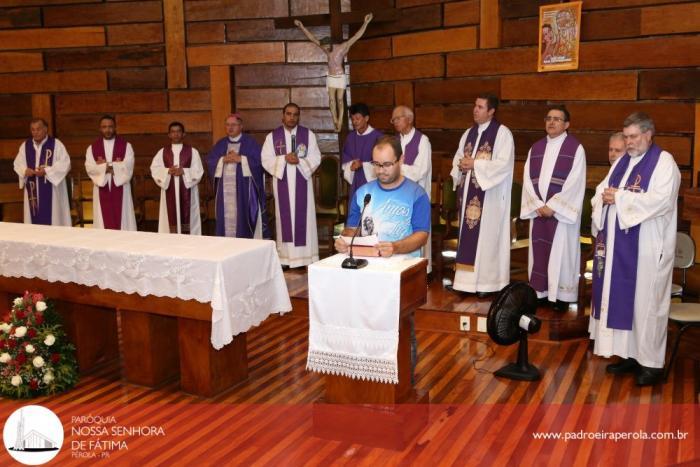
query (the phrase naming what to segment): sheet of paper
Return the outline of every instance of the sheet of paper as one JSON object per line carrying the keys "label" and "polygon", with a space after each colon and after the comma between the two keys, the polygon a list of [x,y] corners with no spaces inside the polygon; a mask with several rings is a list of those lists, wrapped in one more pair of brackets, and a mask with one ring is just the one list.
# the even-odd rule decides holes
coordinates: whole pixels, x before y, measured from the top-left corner
{"label": "sheet of paper", "polygon": [[[376,246],[379,241],[377,235],[371,235],[367,236],[356,236],[353,245],[356,246]],[[341,236],[348,246],[351,243],[352,237]]]}

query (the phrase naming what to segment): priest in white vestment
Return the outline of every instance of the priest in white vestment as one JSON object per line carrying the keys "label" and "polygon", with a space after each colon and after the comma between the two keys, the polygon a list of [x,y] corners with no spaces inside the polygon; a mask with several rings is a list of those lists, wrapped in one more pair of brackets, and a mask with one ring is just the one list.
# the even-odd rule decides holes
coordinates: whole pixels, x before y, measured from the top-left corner
{"label": "priest in white vestment", "polygon": [[72,226],[72,222],[66,181],[66,177],[71,168],[70,157],[63,143],[58,139],[48,135],[48,125],[46,121],[40,118],[34,118],[29,125],[32,137],[23,142],[14,161],[14,170],[19,178],[19,188],[24,190],[24,223],[47,225]]}
{"label": "priest in white vestment", "polygon": [[[391,121],[399,137],[404,158],[402,166],[402,175],[420,185],[427,194],[430,200],[431,195],[432,167],[432,148],[428,137],[414,127],[414,112],[406,106],[400,105],[393,109]],[[422,257],[428,259],[428,274],[432,271],[432,235],[422,249]]]}
{"label": "priest in white vestment", "polygon": [[274,177],[273,190],[275,201],[276,244],[281,264],[291,268],[302,267],[318,260],[319,256],[315,206],[312,178],[321,161],[321,155],[315,135],[311,130],[298,124],[301,110],[294,102],[285,106],[282,112],[282,125],[267,135],[262,150],[262,162],[264,169]]}
{"label": "priest in white vestment", "polygon": [[116,134],[116,121],[113,116],[105,115],[100,119],[100,130],[101,136],[87,148],[85,165],[87,173],[93,182],[93,227],[120,230],[136,231],[137,229],[130,182],[133,175],[135,159],[134,152],[131,144]]}
{"label": "priest in white vestment", "polygon": [[616,161],[607,176],[598,186],[592,201],[592,233],[596,237],[594,246],[593,289],[591,316],[589,331],[594,343],[594,354],[606,357],[617,355],[622,360],[607,366],[606,371],[615,374],[634,373],[637,386],[654,385],[663,379],[677,224],[677,200],[680,182],[680,173],[673,156],[653,143],[654,124],[647,114],[636,113],[629,116],[623,124],[627,153]]}
{"label": "priest in white vestment", "polygon": [[201,235],[201,223],[198,190],[198,185],[204,173],[200,155],[196,148],[183,143],[185,132],[184,124],[178,122],[172,122],[169,126],[169,137],[171,144],[159,150],[153,160],[150,168],[153,179],[161,189],[158,233],[171,233]]}
{"label": "priest in white vestment", "polygon": [[454,290],[472,293],[482,297],[502,289],[510,280],[510,207],[514,162],[514,143],[511,131],[494,118],[498,103],[498,97],[488,94],[483,94],[476,98],[473,111],[474,125],[463,134],[453,160],[452,175],[455,189],[461,193],[460,216],[460,237],[453,286]]}
{"label": "priest in white vestment", "polygon": [[581,211],[586,182],[586,165],[584,148],[576,138],[567,132],[570,124],[569,111],[563,106],[553,106],[545,118],[546,137],[536,142],[530,150],[524,169],[520,218],[530,220],[530,237],[528,264],[528,277],[539,298],[556,304],[556,309],[563,311],[568,310],[568,304],[577,301],[580,263],[580,233]]}

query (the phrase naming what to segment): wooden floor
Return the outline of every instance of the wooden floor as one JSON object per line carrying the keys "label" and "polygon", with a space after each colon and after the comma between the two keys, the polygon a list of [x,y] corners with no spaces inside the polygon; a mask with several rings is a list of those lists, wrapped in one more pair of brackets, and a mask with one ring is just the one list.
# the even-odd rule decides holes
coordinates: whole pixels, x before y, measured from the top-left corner
{"label": "wooden floor", "polygon": [[[614,377],[605,373],[606,360],[592,356],[587,339],[558,343],[533,342],[530,346],[530,361],[538,366],[544,378],[534,383],[501,380],[490,374],[515,357],[516,347],[498,347],[481,338],[427,331],[418,331],[419,355],[416,386],[430,393],[430,416],[427,428],[400,451],[365,446],[342,440],[330,441],[313,436],[313,403],[324,393],[323,377],[305,370],[308,332],[308,320],[290,315],[272,317],[248,334],[250,370],[248,381],[212,399],[197,398],[179,391],[176,381],[155,390],[128,384],[121,379],[117,362],[83,378],[76,388],[63,395],[31,401],[53,409],[63,421],[67,436],[58,458],[62,465],[94,465],[96,458],[71,458],[78,451],[70,449],[70,441],[96,439],[71,434],[71,417],[91,414],[114,417],[117,425],[163,427],[166,436],[119,438],[127,441],[128,450],[113,450],[103,463],[113,465],[385,465],[612,465],[667,465],[700,460],[700,447],[696,439],[684,442],[534,441],[532,433],[540,431],[560,432],[644,429],[648,431],[673,431],[682,427],[697,436],[700,417],[696,402],[700,383],[700,363],[682,353],[668,383],[650,388],[636,388],[631,377]],[[0,405],[0,417],[4,420],[20,403],[4,400]],[[0,463],[10,462],[4,450],[0,455]],[[118,438],[102,436],[103,440]]]}

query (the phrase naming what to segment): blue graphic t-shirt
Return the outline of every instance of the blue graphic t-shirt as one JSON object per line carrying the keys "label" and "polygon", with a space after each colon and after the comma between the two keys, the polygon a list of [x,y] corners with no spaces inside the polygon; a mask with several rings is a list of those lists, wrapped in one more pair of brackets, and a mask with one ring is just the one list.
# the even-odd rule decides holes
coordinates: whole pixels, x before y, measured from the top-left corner
{"label": "blue graphic t-shirt", "polygon": [[[366,193],[371,194],[371,200],[364,212],[362,223],[361,235],[368,235],[377,234],[380,241],[396,241],[407,237],[415,232],[420,231],[430,232],[430,204],[427,194],[419,185],[405,177],[403,182],[398,187],[391,189],[383,189],[376,179],[358,188],[352,201],[346,226],[352,228],[357,227]],[[421,250],[416,250],[409,255],[419,256]]]}

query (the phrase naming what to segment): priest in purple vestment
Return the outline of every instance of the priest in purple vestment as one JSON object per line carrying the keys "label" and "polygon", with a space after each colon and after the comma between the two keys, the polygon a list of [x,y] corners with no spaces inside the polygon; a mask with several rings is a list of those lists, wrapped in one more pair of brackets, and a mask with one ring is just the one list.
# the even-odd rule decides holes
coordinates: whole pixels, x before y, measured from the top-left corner
{"label": "priest in purple vestment", "polygon": [[558,311],[567,311],[570,302],[577,302],[580,264],[580,229],[582,205],[586,182],[585,151],[579,141],[567,131],[570,125],[570,114],[564,105],[551,107],[545,118],[546,136],[535,143],[529,151],[524,170],[520,218],[530,220],[530,235],[528,264],[529,280],[542,304],[552,303]]}
{"label": "priest in purple vestment", "polygon": [[376,178],[372,164],[372,150],[375,143],[383,134],[378,130],[374,129],[369,123],[370,113],[368,106],[363,103],[357,103],[350,106],[349,111],[350,118],[354,131],[349,133],[343,145],[342,158],[342,169],[345,180],[349,183],[348,198],[351,203],[355,191],[364,184]]}
{"label": "priest in purple vestment", "polygon": [[243,121],[240,114],[235,113],[228,116],[225,121],[227,136],[219,140],[209,153],[207,159],[209,173],[213,183],[216,200],[216,235],[241,238],[261,238],[270,239],[265,208],[265,196],[262,164],[261,159],[261,147],[254,138],[243,132]]}
{"label": "priest in purple vestment", "polygon": [[43,118],[34,118],[29,125],[32,136],[21,144],[13,165],[15,173],[19,176],[19,188],[24,190],[24,223],[51,225],[71,226],[72,222],[66,182],[66,177],[71,168],[70,157],[65,147],[61,141],[48,134],[48,124]]}
{"label": "priest in purple vestment", "polygon": [[93,183],[93,227],[98,228],[133,231],[137,229],[130,182],[133,175],[135,160],[134,151],[130,143],[116,133],[116,118],[110,115],[105,115],[100,119],[99,126],[101,137],[97,138],[86,150],[86,170]]}
{"label": "priest in purple vestment", "polygon": [[623,130],[626,146],[626,154],[615,161],[608,174],[598,186],[592,201],[592,231],[594,239],[593,291],[589,331],[594,343],[593,352],[604,357],[618,356],[622,359],[605,367],[606,371],[615,375],[634,374],[636,384],[642,387],[662,382],[665,359],[677,225],[677,201],[681,177],[673,156],[659,147],[653,140],[655,129],[653,120],[645,113],[634,113],[625,120]]}
{"label": "priest in purple vestment", "polygon": [[459,191],[460,207],[460,231],[453,289],[483,296],[500,290],[510,282],[510,208],[514,161],[514,144],[512,132],[495,118],[499,98],[490,94],[482,94],[476,98],[473,110],[474,125],[463,134],[454,157],[451,174],[454,187]]}

